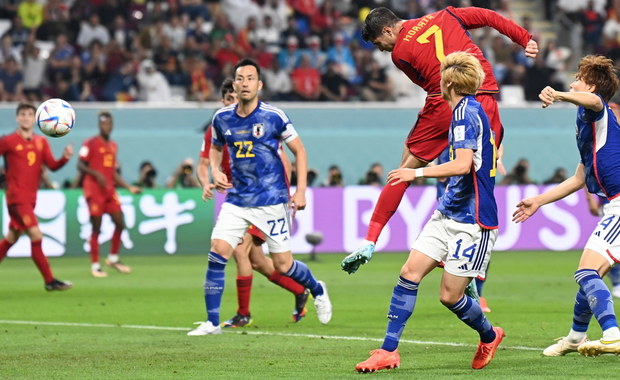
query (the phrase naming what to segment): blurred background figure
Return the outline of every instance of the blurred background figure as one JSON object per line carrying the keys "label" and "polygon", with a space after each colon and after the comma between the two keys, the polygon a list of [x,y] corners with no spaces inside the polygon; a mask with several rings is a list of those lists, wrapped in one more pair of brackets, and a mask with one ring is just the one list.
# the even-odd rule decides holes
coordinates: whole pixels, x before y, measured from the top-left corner
{"label": "blurred background figure", "polygon": [[149,161],[143,161],[140,166],[139,177],[133,185],[145,188],[157,188],[156,180],[157,172],[153,164]]}
{"label": "blurred background figure", "polygon": [[193,188],[200,187],[195,177],[194,172],[194,160],[191,158],[185,158],[178,167],[173,174],[168,180],[166,184],[166,188]]}

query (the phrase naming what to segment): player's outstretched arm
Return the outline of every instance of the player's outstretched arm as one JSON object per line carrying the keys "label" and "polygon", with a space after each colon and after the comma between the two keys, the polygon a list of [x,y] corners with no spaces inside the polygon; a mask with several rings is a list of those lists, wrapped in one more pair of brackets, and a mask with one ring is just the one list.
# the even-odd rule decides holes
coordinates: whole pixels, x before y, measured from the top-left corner
{"label": "player's outstretched arm", "polygon": [[203,201],[207,201],[213,198],[213,193],[212,189],[215,187],[209,180],[209,159],[204,157],[200,157],[199,160],[196,172],[196,177],[203,191],[202,196]]}
{"label": "player's outstretched arm", "polygon": [[524,222],[536,212],[543,205],[557,201],[581,189],[585,184],[585,170],[583,164],[579,164],[576,169],[575,174],[571,177],[567,179],[557,186],[539,195],[530,198],[524,199],[517,204],[517,209],[513,214],[512,221],[518,223]]}
{"label": "player's outstretched arm", "polygon": [[45,164],[50,170],[55,171],[59,169],[64,166],[73,155],[73,146],[70,144],[64,148],[62,156],[57,160],[55,159],[46,140],[43,152],[43,159]]}
{"label": "player's outstretched arm", "polygon": [[133,194],[138,194],[142,192],[141,188],[137,186],[130,185],[122,179],[122,177],[117,173],[119,172],[114,171],[114,180],[115,184],[129,191]]}
{"label": "player's outstretched arm", "polygon": [[450,161],[443,164],[429,167],[413,169],[405,168],[396,169],[389,172],[387,179],[391,186],[404,182],[411,182],[417,177],[421,176],[431,178],[445,178],[455,176],[465,175],[470,172],[473,161],[473,150],[469,149],[456,149],[455,152],[456,158],[452,161]]}
{"label": "player's outstretched arm", "polygon": [[539,95],[539,99],[543,102],[542,108],[546,108],[551,105],[556,101],[562,101],[574,104],[596,112],[602,111],[604,106],[600,97],[593,93],[589,92],[563,92],[557,91],[551,87],[548,86],[543,89]]}

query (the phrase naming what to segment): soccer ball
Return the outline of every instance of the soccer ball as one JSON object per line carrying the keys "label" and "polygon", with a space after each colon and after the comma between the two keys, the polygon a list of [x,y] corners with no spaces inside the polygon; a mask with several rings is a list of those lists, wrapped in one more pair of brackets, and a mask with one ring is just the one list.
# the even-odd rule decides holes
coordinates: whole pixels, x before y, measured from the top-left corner
{"label": "soccer ball", "polygon": [[73,128],[75,121],[75,112],[72,106],[67,102],[61,99],[54,98],[46,101],[39,106],[36,112],[36,122],[40,130],[46,135],[52,137],[61,137],[69,133]]}

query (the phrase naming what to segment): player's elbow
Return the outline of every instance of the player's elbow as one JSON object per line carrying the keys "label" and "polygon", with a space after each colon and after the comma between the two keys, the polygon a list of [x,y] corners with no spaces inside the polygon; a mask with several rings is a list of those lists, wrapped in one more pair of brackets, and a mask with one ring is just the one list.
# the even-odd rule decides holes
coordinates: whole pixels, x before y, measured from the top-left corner
{"label": "player's elbow", "polygon": [[464,176],[462,175],[467,175],[470,173],[471,169],[471,163],[458,163],[455,168],[455,175]]}

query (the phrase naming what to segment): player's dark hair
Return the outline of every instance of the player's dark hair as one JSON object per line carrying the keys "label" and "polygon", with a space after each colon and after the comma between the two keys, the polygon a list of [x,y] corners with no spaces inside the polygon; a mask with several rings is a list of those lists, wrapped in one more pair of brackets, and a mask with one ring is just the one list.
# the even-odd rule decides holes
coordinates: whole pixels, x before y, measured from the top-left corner
{"label": "player's dark hair", "polygon": [[25,110],[30,109],[34,112],[36,112],[36,109],[33,104],[26,102],[20,102],[17,107],[16,112],[16,116],[21,110]]}
{"label": "player's dark hair", "polygon": [[103,121],[103,119],[107,119],[112,120],[112,116],[110,112],[108,111],[100,111],[98,115],[98,119],[99,121]]}
{"label": "player's dark hair", "polygon": [[363,40],[372,42],[375,39],[380,36],[384,27],[394,27],[401,19],[395,15],[392,11],[384,7],[380,7],[372,10],[367,16],[362,27],[362,36]]}
{"label": "player's dark hair", "polygon": [[245,58],[241,60],[235,65],[233,72],[236,74],[238,68],[246,66],[251,66],[255,67],[258,75],[258,79],[260,80],[261,78],[261,72],[260,67],[257,63],[257,62],[253,60],[248,58]]}
{"label": "player's dark hair", "polygon": [[223,99],[228,93],[232,93],[234,92],[233,85],[233,79],[229,78],[225,78],[220,87],[221,98]]}
{"label": "player's dark hair", "polygon": [[595,92],[601,95],[606,102],[609,102],[620,86],[620,82],[616,74],[613,61],[609,58],[599,55],[588,55],[582,58],[578,66],[577,78],[583,80],[584,83],[595,87]]}

